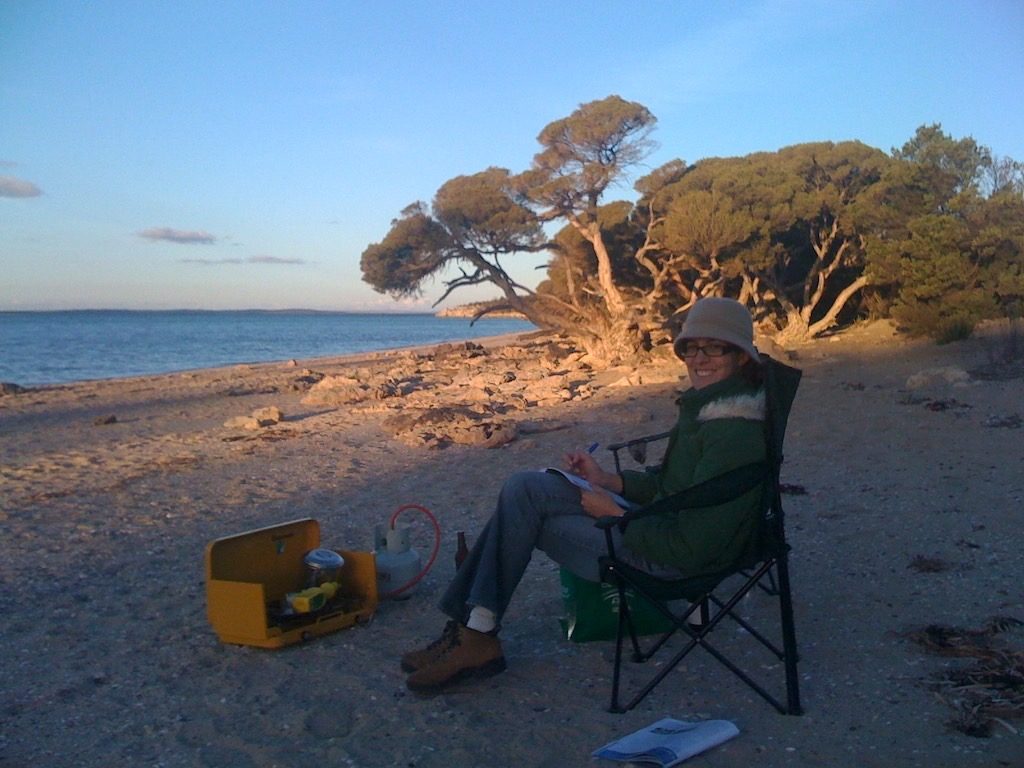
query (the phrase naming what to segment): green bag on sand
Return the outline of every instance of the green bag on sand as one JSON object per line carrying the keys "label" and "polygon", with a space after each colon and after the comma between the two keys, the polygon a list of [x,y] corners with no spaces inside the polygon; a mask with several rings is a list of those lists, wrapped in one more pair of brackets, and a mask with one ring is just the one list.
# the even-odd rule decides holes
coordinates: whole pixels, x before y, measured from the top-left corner
{"label": "green bag on sand", "polygon": [[[617,633],[619,596],[617,587],[606,583],[598,583],[581,579],[566,568],[560,568],[560,577],[565,616],[560,622],[568,640],[575,642],[584,642],[615,639]],[[630,613],[639,636],[668,631],[672,625],[652,604],[638,595],[632,589],[627,589],[626,597]]]}

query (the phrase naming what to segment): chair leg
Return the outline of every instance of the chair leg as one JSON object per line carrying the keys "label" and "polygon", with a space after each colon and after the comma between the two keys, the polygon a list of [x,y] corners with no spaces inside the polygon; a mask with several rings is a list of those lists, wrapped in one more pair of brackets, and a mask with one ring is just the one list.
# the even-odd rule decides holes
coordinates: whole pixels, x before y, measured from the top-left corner
{"label": "chair leg", "polygon": [[[753,574],[745,574],[747,581],[743,588],[735,592],[729,600],[722,602],[710,593],[696,602],[684,616],[666,615],[674,620],[675,628],[662,636],[648,652],[641,652],[626,600],[626,590],[631,584],[624,574],[611,570],[619,591],[620,604],[610,707],[609,712],[621,714],[630,711],[654,689],[695,647],[700,646],[782,714],[802,715],[797,668],[798,658],[787,561],[784,555],[774,560],[765,561]],[[786,683],[786,703],[780,701],[711,644],[707,638],[726,617],[737,622],[784,664]],[[777,592],[773,596],[779,599],[784,648],[779,648],[733,611],[744,596],[777,567]],[[635,660],[643,661],[650,657],[678,631],[683,631],[689,639],[682,649],[625,705],[620,704],[622,653],[626,634],[630,635]],[[687,620],[692,612],[698,612],[702,621],[700,625],[690,625]],[[717,607],[711,616],[710,607],[712,603]],[[659,610],[666,610],[662,604],[655,603]]]}
{"label": "chair leg", "polygon": [[[619,703],[620,678],[621,674],[622,652],[625,632],[627,628],[627,613],[625,585],[621,577],[616,574],[616,583],[618,590],[620,608],[618,612],[616,642],[611,697],[609,712],[619,714],[623,713],[628,710],[622,708]],[[636,644],[636,640],[633,636],[633,643]]]}
{"label": "chair leg", "polygon": [[[786,713],[786,707],[767,691],[751,677],[720,652],[706,638],[728,613],[719,612],[706,624],[697,628],[690,628],[688,632],[690,638],[686,644],[671,660],[664,664],[659,672],[624,706],[617,705],[617,690],[615,691],[616,705],[615,713],[623,713],[631,710],[638,704],[687,656],[698,646],[701,647],[728,669],[781,713]],[[740,598],[736,597],[728,605],[730,610]],[[680,622],[685,625],[685,618]]]}
{"label": "chair leg", "polygon": [[[713,600],[719,609],[709,624],[702,628],[694,637],[695,642],[700,644],[706,651],[782,714],[793,714],[790,701],[785,705],[745,672],[722,654],[707,641],[706,636],[721,622],[727,617],[741,625],[768,650],[786,663],[787,654],[779,649],[740,617],[735,615],[733,611],[742,599],[774,567],[773,561],[765,561],[754,574],[749,575],[743,588],[734,593],[728,601],[723,602],[709,594],[709,599]],[[787,673],[787,693],[789,692]],[[793,667],[795,672],[795,661]]]}
{"label": "chair leg", "polygon": [[784,552],[777,560],[781,620],[784,652],[784,659],[787,694],[787,713],[793,715],[801,715],[802,711],[799,693],[799,682],[797,668],[798,654],[788,568],[788,555]]}

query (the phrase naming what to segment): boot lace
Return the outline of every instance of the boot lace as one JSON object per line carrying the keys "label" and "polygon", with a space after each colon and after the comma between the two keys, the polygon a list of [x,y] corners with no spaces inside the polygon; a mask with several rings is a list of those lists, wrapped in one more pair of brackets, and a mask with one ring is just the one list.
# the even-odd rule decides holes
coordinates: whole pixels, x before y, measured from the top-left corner
{"label": "boot lace", "polygon": [[442,649],[446,651],[459,644],[458,622],[451,620],[446,623],[440,637],[428,645],[426,650],[431,651]]}

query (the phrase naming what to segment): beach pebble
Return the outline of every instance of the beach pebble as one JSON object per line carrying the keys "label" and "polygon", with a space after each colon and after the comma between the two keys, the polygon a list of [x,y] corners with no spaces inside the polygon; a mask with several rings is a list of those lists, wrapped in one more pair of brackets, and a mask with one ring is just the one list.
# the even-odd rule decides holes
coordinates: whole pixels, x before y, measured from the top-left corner
{"label": "beach pebble", "polygon": [[906,387],[911,390],[920,389],[934,383],[944,383],[956,386],[962,386],[970,383],[971,377],[963,368],[952,366],[925,369],[909,377],[906,382]]}
{"label": "beach pebble", "polygon": [[239,416],[231,418],[224,422],[223,426],[230,429],[240,429],[257,430],[264,426],[259,419],[249,416]]}
{"label": "beach pebble", "polygon": [[313,709],[305,720],[305,729],[313,736],[321,739],[342,738],[349,735],[353,727],[353,710],[349,708],[338,707],[336,702],[328,700]]}
{"label": "beach pebble", "polygon": [[252,411],[251,416],[260,422],[260,426],[269,426],[270,424],[277,423],[283,420],[284,416],[281,410],[275,406],[269,406]]}
{"label": "beach pebble", "polygon": [[643,382],[643,380],[639,373],[633,373],[635,374],[627,375],[612,382],[607,386],[614,387],[631,387],[640,386]]}

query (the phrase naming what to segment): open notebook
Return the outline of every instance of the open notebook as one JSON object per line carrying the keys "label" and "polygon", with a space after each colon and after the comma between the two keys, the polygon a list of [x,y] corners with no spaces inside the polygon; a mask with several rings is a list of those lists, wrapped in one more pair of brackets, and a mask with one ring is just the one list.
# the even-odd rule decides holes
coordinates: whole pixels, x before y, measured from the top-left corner
{"label": "open notebook", "polygon": [[640,763],[650,763],[667,768],[674,766],[693,756],[723,743],[739,734],[739,730],[732,722],[725,720],[714,720],[686,722],[669,718],[664,718],[643,729],[611,742],[592,753],[594,757],[623,762]]}
{"label": "open notebook", "polygon": [[[548,467],[541,471],[560,475],[576,486],[586,490],[595,490],[591,483],[585,479],[577,475],[558,468]],[[607,493],[611,496],[618,506],[626,510],[638,509],[640,505],[629,501],[617,494],[609,492],[605,489],[596,489],[602,492]]]}

